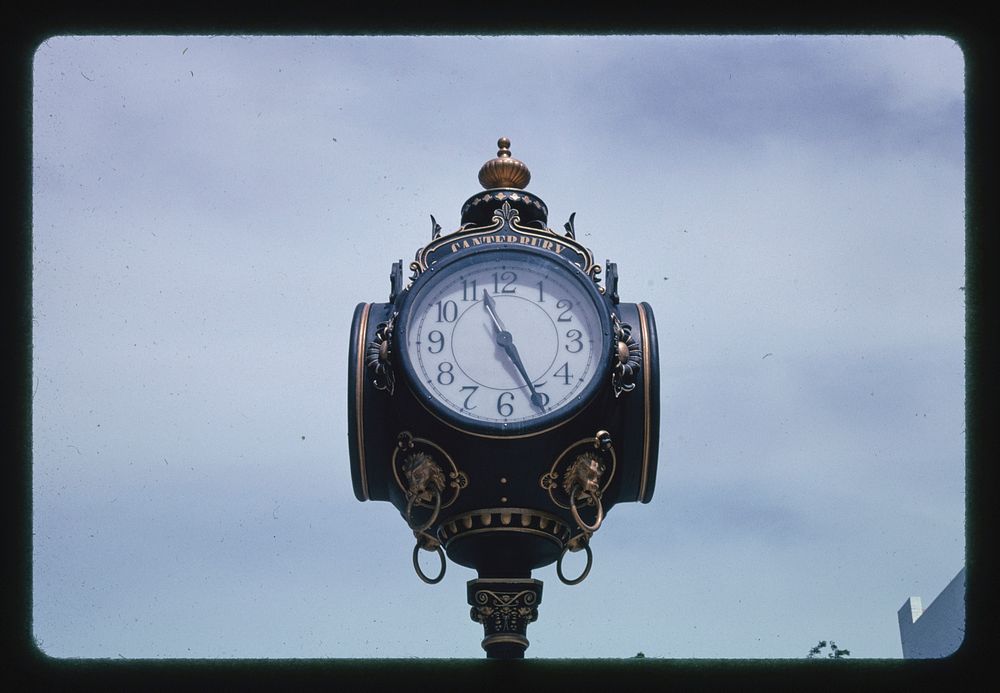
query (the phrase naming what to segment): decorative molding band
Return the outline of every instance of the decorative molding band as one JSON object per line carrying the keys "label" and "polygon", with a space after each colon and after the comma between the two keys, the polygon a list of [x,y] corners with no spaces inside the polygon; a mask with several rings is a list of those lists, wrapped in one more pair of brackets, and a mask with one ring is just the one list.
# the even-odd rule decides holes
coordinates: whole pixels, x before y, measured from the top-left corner
{"label": "decorative molding band", "polygon": [[571,537],[572,527],[565,521],[553,515],[536,510],[521,508],[493,508],[473,511],[442,520],[439,524],[437,535],[442,544],[447,547],[450,543],[465,536],[486,533],[517,533],[532,534],[549,539],[561,547],[565,545]]}

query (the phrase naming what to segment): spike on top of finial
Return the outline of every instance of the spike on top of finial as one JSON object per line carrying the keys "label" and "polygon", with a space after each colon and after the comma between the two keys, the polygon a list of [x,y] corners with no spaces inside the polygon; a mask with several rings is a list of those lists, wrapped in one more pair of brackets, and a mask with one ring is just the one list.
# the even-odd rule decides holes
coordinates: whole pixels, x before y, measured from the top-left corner
{"label": "spike on top of finial", "polygon": [[523,189],[530,180],[530,172],[524,163],[512,157],[510,150],[510,139],[506,137],[500,137],[497,142],[498,148],[497,157],[486,162],[479,171],[479,180],[485,189],[502,188],[512,188]]}

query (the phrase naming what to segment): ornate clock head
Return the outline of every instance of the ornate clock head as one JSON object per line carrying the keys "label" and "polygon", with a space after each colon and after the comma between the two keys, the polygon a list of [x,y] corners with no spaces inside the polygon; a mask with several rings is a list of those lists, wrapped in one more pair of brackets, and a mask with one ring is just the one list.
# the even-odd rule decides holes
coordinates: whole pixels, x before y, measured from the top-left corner
{"label": "ornate clock head", "polygon": [[[589,541],[616,502],[650,501],[655,476],[659,424],[656,328],[650,306],[619,301],[617,266],[609,260],[603,277],[591,251],[577,241],[573,214],[564,225],[565,233],[549,229],[545,202],[523,188],[531,178],[526,166],[511,156],[509,139],[499,139],[497,157],[483,164],[478,177],[484,189],[465,200],[458,229],[446,235],[432,216],[431,242],[416,251],[408,285],[403,276],[403,260],[393,262],[388,303],[366,303],[356,307],[351,333],[348,411],[352,482],[358,499],[391,501],[414,534],[413,567],[423,581],[433,584],[443,579],[448,560],[477,571],[479,577],[466,583],[471,618],[484,626],[483,647],[490,658],[520,658],[528,645],[526,625],[536,619],[542,584],[530,572],[555,562],[557,576],[568,585],[585,579],[593,562]],[[562,573],[563,556],[585,550],[586,568],[571,580]],[[429,578],[417,557],[422,550],[438,553],[440,573]]]}
{"label": "ornate clock head", "polygon": [[482,435],[510,436],[534,434],[565,422],[589,402],[608,372],[611,340],[610,319],[602,297],[589,277],[557,255],[512,245],[500,244],[438,263],[420,277],[401,308],[396,349],[407,379],[420,402],[439,418],[457,428]]}

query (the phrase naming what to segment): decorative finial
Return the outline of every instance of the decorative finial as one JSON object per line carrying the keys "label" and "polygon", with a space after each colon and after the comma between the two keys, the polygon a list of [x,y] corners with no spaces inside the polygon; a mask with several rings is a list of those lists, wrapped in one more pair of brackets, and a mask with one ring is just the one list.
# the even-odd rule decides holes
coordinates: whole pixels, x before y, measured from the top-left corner
{"label": "decorative finial", "polygon": [[530,172],[524,163],[512,157],[510,150],[510,139],[506,137],[500,137],[497,142],[498,148],[497,157],[485,163],[479,171],[479,180],[485,189],[502,188],[512,188],[523,189],[530,180]]}

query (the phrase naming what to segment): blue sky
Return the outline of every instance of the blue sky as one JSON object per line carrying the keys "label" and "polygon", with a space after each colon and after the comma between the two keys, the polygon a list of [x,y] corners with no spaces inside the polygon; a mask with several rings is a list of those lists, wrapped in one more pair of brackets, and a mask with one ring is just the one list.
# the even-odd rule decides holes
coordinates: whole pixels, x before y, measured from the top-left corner
{"label": "blue sky", "polygon": [[622,300],[652,304],[660,336],[662,433],[656,495],[648,506],[616,506],[593,542],[595,567],[584,584],[563,586],[551,566],[535,572],[546,584],[539,620],[528,629],[531,657],[802,657],[819,639],[833,639],[859,657],[900,657],[896,610],[912,594],[930,601],[964,565],[964,108],[962,51],[949,38],[932,36],[312,37],[79,36],[50,38],[36,51],[33,80],[33,631],[43,651],[57,657],[481,657],[481,627],[469,620],[464,587],[473,572],[452,564],[442,584],[426,586],[411,571],[412,535],[391,505],[357,502],[351,490],[346,437],[347,332],[356,303],[386,300],[390,262],[408,258],[429,239],[431,213],[449,232],[501,134],[533,172],[529,189],[546,201],[556,230],[575,211],[578,236],[601,258],[618,262]]}

